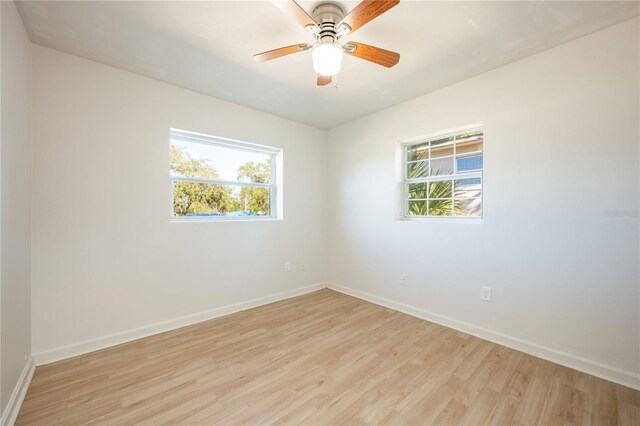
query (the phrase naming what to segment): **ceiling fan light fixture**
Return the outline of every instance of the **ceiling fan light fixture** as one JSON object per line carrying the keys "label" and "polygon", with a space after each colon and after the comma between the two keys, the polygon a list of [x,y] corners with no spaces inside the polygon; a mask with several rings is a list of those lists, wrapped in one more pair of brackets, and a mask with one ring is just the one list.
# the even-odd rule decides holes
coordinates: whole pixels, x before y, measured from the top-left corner
{"label": "ceiling fan light fixture", "polygon": [[335,44],[331,43],[325,43],[317,46],[313,49],[312,56],[314,69],[317,74],[324,76],[332,76],[337,74],[341,68],[343,52],[341,48]]}

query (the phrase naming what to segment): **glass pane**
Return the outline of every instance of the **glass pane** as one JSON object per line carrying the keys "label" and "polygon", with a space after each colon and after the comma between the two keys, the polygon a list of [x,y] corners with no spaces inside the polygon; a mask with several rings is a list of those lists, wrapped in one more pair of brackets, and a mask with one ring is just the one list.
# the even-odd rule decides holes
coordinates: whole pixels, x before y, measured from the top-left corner
{"label": "glass pane", "polygon": [[428,200],[429,205],[428,214],[430,216],[452,216],[452,199],[444,199],[442,200]]}
{"label": "glass pane", "polygon": [[483,145],[482,141],[472,141],[470,142],[460,143],[456,145],[456,152],[458,155],[462,154],[479,152],[483,152]]}
{"label": "glass pane", "polygon": [[270,189],[268,188],[233,185],[222,185],[181,181],[174,182],[173,193],[173,214],[177,217],[198,217],[221,216],[231,217],[252,216],[268,216],[270,212]]}
{"label": "glass pane", "polygon": [[427,197],[431,199],[442,198],[452,198],[452,191],[453,185],[451,180],[445,180],[441,181],[429,182],[429,197]]}
{"label": "glass pane", "polygon": [[462,172],[474,170],[482,170],[483,166],[483,158],[482,154],[477,156],[473,156],[460,158],[457,159],[457,168],[458,172]]}
{"label": "glass pane", "polygon": [[408,215],[411,216],[423,216],[427,215],[427,201],[409,201],[408,206]]}
{"label": "glass pane", "polygon": [[442,145],[452,145],[452,142],[453,144],[455,138],[453,137],[448,137],[440,139],[431,141],[431,144],[432,150],[437,148],[441,146]]}
{"label": "glass pane", "polygon": [[483,135],[481,131],[480,131],[459,135],[456,139],[456,150],[457,154],[461,154],[477,152],[482,152],[483,148]]}
{"label": "glass pane", "polygon": [[171,176],[186,177],[195,177],[233,181],[269,183],[271,176],[270,166],[271,160],[270,154],[266,153],[253,152],[190,142],[171,140],[170,166]]}
{"label": "glass pane", "polygon": [[453,144],[449,144],[445,145],[437,146],[432,146],[431,151],[431,159],[446,156],[451,156],[455,153],[454,152]]}
{"label": "glass pane", "polygon": [[421,162],[409,163],[407,165],[407,179],[413,179],[423,177],[428,177],[428,161],[419,161]]}
{"label": "glass pane", "polygon": [[424,143],[422,144],[412,145],[407,148],[407,161],[425,160],[429,158],[429,152],[428,148],[430,143]]}
{"label": "glass pane", "polygon": [[456,199],[463,198],[480,197],[482,193],[481,178],[469,178],[467,179],[458,179],[454,181],[455,197]]}
{"label": "glass pane", "polygon": [[482,202],[481,198],[471,198],[469,199],[456,199],[454,202],[454,212],[455,216],[466,216],[477,217],[481,216],[482,212]]}
{"label": "glass pane", "polygon": [[482,131],[474,131],[476,132],[471,132],[463,134],[456,136],[456,143],[471,143],[475,142],[482,141],[483,137],[483,135]]}
{"label": "glass pane", "polygon": [[453,174],[454,170],[453,161],[453,157],[446,157],[448,158],[431,159],[431,176],[449,175]]}
{"label": "glass pane", "polygon": [[408,199],[427,199],[427,183],[418,183],[414,184],[408,184]]}

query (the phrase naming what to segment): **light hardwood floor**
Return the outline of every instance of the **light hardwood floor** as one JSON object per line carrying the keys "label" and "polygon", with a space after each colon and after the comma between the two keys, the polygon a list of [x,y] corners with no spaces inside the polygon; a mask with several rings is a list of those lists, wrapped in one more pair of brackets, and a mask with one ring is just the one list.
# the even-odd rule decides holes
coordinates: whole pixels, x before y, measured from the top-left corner
{"label": "light hardwood floor", "polygon": [[410,425],[439,424],[558,425],[562,424],[593,425],[619,424],[640,425],[640,392],[446,328],[329,290],[324,290],[37,368],[16,424],[67,424],[225,424],[385,424]]}

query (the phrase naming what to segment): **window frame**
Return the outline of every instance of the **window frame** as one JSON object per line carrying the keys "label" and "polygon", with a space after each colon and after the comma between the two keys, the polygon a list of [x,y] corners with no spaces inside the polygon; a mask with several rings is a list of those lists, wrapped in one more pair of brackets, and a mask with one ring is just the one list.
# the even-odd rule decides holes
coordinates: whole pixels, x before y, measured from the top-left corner
{"label": "window frame", "polygon": [[[282,153],[282,149],[268,146],[245,142],[216,136],[212,136],[178,129],[170,128],[169,148],[174,141],[180,141],[242,151],[264,154],[269,154],[270,163],[270,183],[263,183],[232,181],[221,179],[214,179],[195,177],[184,177],[174,176],[169,168],[170,204],[170,222],[212,222],[235,221],[266,221],[279,219],[282,215],[278,208],[278,177],[277,169],[279,165],[278,158]],[[176,182],[188,182],[245,187],[258,187],[270,189],[269,206],[270,215],[260,216],[174,216],[174,186]]]}
{"label": "window frame", "polygon": [[[485,133],[483,123],[436,133],[426,136],[411,139],[400,143],[401,167],[401,190],[402,204],[400,217],[404,220],[434,220],[477,223],[481,223],[484,216],[485,207],[484,202],[484,173]],[[424,199],[409,199],[409,188],[411,184],[424,183],[428,184],[435,181],[452,181],[452,197],[444,199],[452,201],[452,206],[455,201],[463,198],[456,198],[453,186],[453,181],[461,179],[480,178],[480,196],[467,199],[479,198],[481,203],[480,216],[431,215],[409,215],[409,201],[420,201]],[[425,160],[416,160],[408,161],[408,151],[410,147],[452,137],[453,141],[443,144],[443,146],[451,145],[453,149],[453,154],[440,157],[436,159],[453,158],[453,174],[430,176],[408,179],[409,164]],[[474,132],[482,132],[482,149],[483,165],[482,169],[476,169],[468,171],[458,171],[457,156],[457,136]],[[429,145],[429,159],[431,159],[431,145]],[[470,157],[478,155],[477,151],[471,153]],[[432,168],[429,164],[429,174]]]}

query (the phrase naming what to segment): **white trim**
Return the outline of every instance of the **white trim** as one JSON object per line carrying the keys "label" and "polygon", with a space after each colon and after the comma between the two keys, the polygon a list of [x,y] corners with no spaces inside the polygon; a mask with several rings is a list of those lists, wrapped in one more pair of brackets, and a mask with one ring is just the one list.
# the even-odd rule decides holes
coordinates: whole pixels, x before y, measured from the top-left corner
{"label": "white trim", "polygon": [[157,334],[191,325],[223,316],[264,305],[280,301],[326,288],[326,283],[322,282],[314,285],[303,287],[228,305],[211,310],[125,331],[65,346],[34,354],[35,364],[38,366],[91,352]]}
{"label": "white trim", "polygon": [[410,145],[435,139],[438,139],[455,135],[456,134],[468,131],[479,130],[483,130],[485,122],[481,121],[473,124],[450,128],[445,130],[435,132],[415,137],[408,138],[400,141],[399,143],[402,145]]}
{"label": "white trim", "polygon": [[177,182],[190,182],[210,184],[216,185],[237,186],[257,187],[266,188],[271,188],[273,184],[267,183],[248,182],[238,181],[233,181],[217,179],[213,179],[196,177],[191,177],[171,176],[172,181]]}
{"label": "white trim", "polygon": [[326,286],[333,290],[376,304],[459,331],[466,333],[491,342],[535,356],[579,371],[635,389],[640,391],[640,374],[611,366],[562,351],[551,348],[526,340],[484,328],[402,303],[344,286],[329,282]]}
{"label": "white trim", "polygon": [[458,174],[439,175],[407,179],[406,177],[405,182],[406,185],[419,183],[432,182],[451,180],[459,180],[466,179],[483,178],[483,170],[474,170],[472,171],[465,171],[457,173]]}
{"label": "white trim", "polygon": [[281,149],[264,145],[256,144],[232,139],[216,136],[214,136],[172,128],[170,130],[170,139],[180,140],[188,142],[199,143],[214,146],[218,146],[233,149],[242,150],[246,150],[254,152],[260,152],[270,154],[276,154],[281,151]]}
{"label": "white trim", "polygon": [[483,225],[483,218],[479,216],[478,217],[462,216],[405,216],[397,219],[396,222],[418,222],[444,224],[464,224]]}
{"label": "white trim", "polygon": [[0,425],[5,426],[12,426],[14,425],[34,374],[36,366],[33,357],[29,356],[21,374],[8,401],[6,408],[2,414],[0,421]]}
{"label": "white trim", "polygon": [[170,223],[213,223],[220,222],[218,223],[231,222],[276,222],[281,221],[283,219],[272,216],[263,216],[202,216],[170,217]]}

